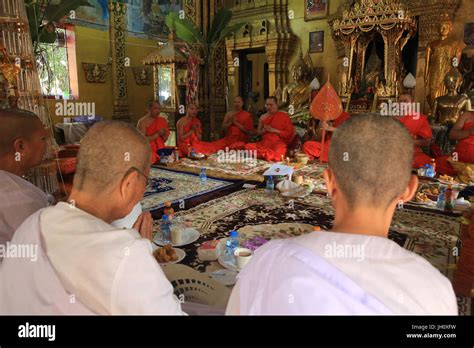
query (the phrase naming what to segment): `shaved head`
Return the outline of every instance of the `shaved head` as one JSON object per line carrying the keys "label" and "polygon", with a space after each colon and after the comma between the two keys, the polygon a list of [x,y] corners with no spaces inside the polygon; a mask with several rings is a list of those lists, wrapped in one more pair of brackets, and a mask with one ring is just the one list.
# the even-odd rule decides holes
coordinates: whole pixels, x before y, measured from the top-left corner
{"label": "shaved head", "polygon": [[377,114],[366,114],[353,117],[342,124],[333,135],[329,151],[329,166],[334,173],[336,181],[350,208],[360,205],[379,207],[387,207],[399,196],[404,192],[410,180],[414,148],[413,141],[404,125],[394,118],[384,117]]}
{"label": "shaved head", "polygon": [[402,102],[408,102],[406,103],[414,102],[414,98],[412,94],[406,93],[404,93],[399,96],[399,101]]}
{"label": "shaved head", "polygon": [[94,125],[86,134],[82,140],[78,156],[77,169],[74,179],[73,188],[79,191],[94,192],[102,192],[111,189],[119,183],[132,167],[144,173],[150,165],[151,155],[151,150],[148,142],[144,136],[133,126],[123,122],[115,121],[103,121]]}
{"label": "shaved head", "polygon": [[21,109],[0,109],[0,156],[4,156],[14,152],[13,142],[17,139],[22,138],[29,140],[35,132],[45,129],[40,119],[35,113]]}

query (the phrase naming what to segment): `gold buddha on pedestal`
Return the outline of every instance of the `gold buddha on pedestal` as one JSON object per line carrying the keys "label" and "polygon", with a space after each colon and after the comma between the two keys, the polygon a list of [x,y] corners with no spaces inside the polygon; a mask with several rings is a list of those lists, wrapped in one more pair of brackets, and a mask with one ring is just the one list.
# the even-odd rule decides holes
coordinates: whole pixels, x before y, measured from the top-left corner
{"label": "gold buddha on pedestal", "polygon": [[436,98],[434,102],[432,115],[437,123],[445,125],[450,123],[454,124],[462,113],[467,110],[471,110],[471,103],[469,97],[464,94],[458,94],[457,91],[462,81],[462,77],[457,68],[453,68],[445,75],[444,84],[448,92],[447,94]]}
{"label": "gold buddha on pedestal", "polygon": [[300,57],[292,69],[292,75],[294,82],[287,85],[283,88],[281,98],[281,106],[288,106],[292,105],[295,112],[296,112],[303,108],[308,106],[311,95],[311,91],[310,84],[308,80],[308,76],[310,72],[308,67],[305,63],[301,54]]}
{"label": "gold buddha on pedestal", "polygon": [[437,97],[444,96],[447,92],[447,91],[443,82],[444,78],[453,65],[453,61],[460,62],[461,54],[466,45],[460,40],[458,38],[450,37],[450,34],[452,30],[452,22],[448,14],[443,14],[441,17],[439,27],[439,32],[441,36],[440,40],[435,41],[427,45],[425,71],[425,82],[427,99],[431,110],[434,106],[434,102]]}

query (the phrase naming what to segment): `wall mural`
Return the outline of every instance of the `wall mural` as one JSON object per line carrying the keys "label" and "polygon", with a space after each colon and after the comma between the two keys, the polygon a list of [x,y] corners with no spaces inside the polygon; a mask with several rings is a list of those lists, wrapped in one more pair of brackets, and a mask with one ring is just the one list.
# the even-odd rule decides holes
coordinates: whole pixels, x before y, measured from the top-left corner
{"label": "wall mural", "polygon": [[[165,19],[168,14],[173,11],[178,12],[183,9],[183,0],[126,0],[127,6],[127,25],[128,35],[136,36],[151,35],[165,37],[170,33],[165,23]],[[76,18],[75,22],[80,25],[108,30],[108,13],[107,0],[88,0],[92,7],[80,7],[76,12]]]}

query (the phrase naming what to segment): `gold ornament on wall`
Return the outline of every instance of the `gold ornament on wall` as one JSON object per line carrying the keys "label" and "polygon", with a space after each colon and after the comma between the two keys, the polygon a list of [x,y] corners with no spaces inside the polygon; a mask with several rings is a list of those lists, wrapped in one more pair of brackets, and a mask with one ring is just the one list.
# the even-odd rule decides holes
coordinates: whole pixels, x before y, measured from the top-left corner
{"label": "gold ornament on wall", "polygon": [[89,83],[105,83],[106,79],[106,74],[108,69],[107,65],[103,64],[87,63],[83,63],[83,68],[85,73],[86,81]]}
{"label": "gold ornament on wall", "polygon": [[152,76],[152,69],[148,67],[134,67],[133,70],[135,81],[137,85],[149,85],[151,84]]}

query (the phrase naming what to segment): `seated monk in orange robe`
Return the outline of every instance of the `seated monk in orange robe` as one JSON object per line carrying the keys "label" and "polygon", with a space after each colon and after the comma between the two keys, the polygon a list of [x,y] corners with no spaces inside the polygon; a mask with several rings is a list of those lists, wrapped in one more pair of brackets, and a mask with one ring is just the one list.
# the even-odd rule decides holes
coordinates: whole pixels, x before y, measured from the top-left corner
{"label": "seated monk in orange robe", "polygon": [[189,104],[187,108],[187,112],[185,116],[179,119],[177,123],[178,147],[181,157],[188,157],[188,148],[190,151],[194,149],[195,153],[199,153],[208,155],[217,152],[214,145],[211,143],[201,141],[202,135],[202,130],[201,121],[197,118],[198,112],[198,107],[194,104]]}
{"label": "seated monk in orange robe", "polygon": [[[322,161],[327,162],[331,135],[343,122],[350,118],[350,116],[346,111],[342,111],[338,118],[334,120],[334,121],[331,127],[328,122],[324,121],[320,121],[320,130],[324,129],[328,132],[325,138],[324,149]],[[311,160],[315,158],[319,158],[321,154],[322,146],[322,142],[313,140],[309,140],[304,142],[302,147],[302,151],[309,156]],[[319,139],[321,136],[319,134]]]}
{"label": "seated monk in orange robe", "polygon": [[[451,130],[449,134],[450,139],[459,141],[454,150],[452,155],[454,160],[465,163],[474,163],[474,112],[470,111],[465,111],[458,119]],[[436,159],[436,171],[442,174],[445,174],[453,176],[457,173],[448,161],[449,156],[443,156]]]}
{"label": "seated monk in orange robe", "polygon": [[287,113],[279,111],[276,97],[269,97],[266,102],[267,113],[260,117],[258,128],[256,133],[263,136],[260,142],[254,143],[236,145],[235,147],[253,151],[256,149],[257,157],[269,161],[279,161],[286,153],[288,144],[290,144],[296,134],[292,122]]}
{"label": "seated monk in orange robe", "polygon": [[164,117],[160,116],[160,112],[161,106],[159,101],[154,100],[149,103],[148,108],[148,114],[143,117],[138,121],[137,126],[141,133],[145,135],[149,141],[152,151],[152,157],[151,162],[152,164],[156,162],[160,159],[157,151],[164,148],[168,148],[165,144],[169,136],[170,132],[167,121]]}
{"label": "seated monk in orange robe", "polygon": [[240,96],[234,97],[234,105],[235,111],[228,112],[223,120],[222,129],[225,134],[224,138],[212,142],[216,150],[221,150],[227,148],[233,149],[236,144],[248,143],[249,135],[255,131],[253,123],[252,115],[248,112],[242,109],[244,104],[244,99]]}
{"label": "seated monk in orange robe", "polygon": [[[431,162],[431,157],[424,153],[421,148],[429,146],[432,138],[432,131],[427,117],[423,114],[413,112],[413,115],[406,115],[401,117],[397,117],[400,122],[405,125],[409,132],[413,136],[414,142],[414,155],[413,168],[417,169]],[[402,94],[399,98],[400,111],[411,109],[404,106],[414,102],[413,96],[410,94]]]}

